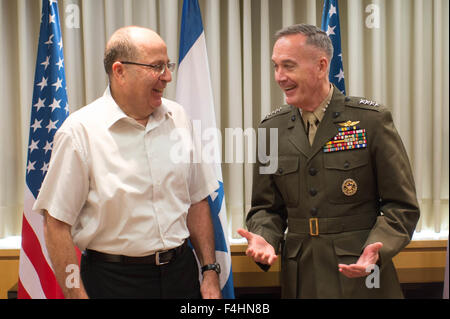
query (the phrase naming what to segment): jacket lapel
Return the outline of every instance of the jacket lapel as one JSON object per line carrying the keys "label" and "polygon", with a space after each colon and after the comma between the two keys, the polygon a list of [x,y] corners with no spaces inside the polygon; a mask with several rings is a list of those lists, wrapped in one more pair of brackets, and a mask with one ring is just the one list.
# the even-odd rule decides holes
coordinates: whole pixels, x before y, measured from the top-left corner
{"label": "jacket lapel", "polygon": [[308,160],[314,157],[318,152],[322,151],[323,146],[331,139],[338,134],[339,125],[337,123],[344,122],[344,108],[345,96],[335,87],[331,101],[326,111],[323,119],[318,128],[313,144],[309,150],[308,156]]}
{"label": "jacket lapel", "polygon": [[291,106],[292,109],[288,126],[287,127],[289,132],[288,138],[291,143],[302,153],[307,157],[310,152],[310,146],[300,114],[298,108]]}

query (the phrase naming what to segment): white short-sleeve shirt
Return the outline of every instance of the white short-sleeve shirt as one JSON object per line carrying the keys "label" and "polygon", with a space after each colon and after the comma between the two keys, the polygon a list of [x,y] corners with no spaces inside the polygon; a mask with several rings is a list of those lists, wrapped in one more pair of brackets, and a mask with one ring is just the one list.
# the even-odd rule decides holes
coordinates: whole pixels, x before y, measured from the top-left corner
{"label": "white short-sleeve shirt", "polygon": [[[150,115],[146,128],[126,115],[115,102],[108,88],[103,96],[69,116],[55,135],[52,155],[48,171],[33,209],[41,213],[44,208],[51,216],[72,226],[72,236],[75,244],[82,250],[87,248],[113,254],[121,254],[131,256],[142,256],[181,245],[189,235],[186,220],[189,207],[205,198],[219,187],[217,180],[210,166],[206,163],[196,163],[195,158],[200,158],[198,144],[194,142],[192,124],[182,107],[173,101],[162,99],[162,104]],[[190,160],[180,161],[180,156],[173,156],[182,153]]]}

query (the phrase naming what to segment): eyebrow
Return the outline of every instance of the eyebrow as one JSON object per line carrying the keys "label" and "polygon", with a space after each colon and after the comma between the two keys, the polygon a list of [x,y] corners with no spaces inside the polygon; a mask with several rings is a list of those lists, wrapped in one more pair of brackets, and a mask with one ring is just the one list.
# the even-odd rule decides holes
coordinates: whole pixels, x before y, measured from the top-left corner
{"label": "eyebrow", "polygon": [[[298,63],[294,60],[290,59],[285,59],[279,62],[281,63],[278,64],[282,64],[291,63],[296,64]],[[272,58],[272,61],[271,59],[272,63],[277,64]]]}
{"label": "eyebrow", "polygon": [[159,60],[157,60],[151,63],[152,64],[162,64],[169,63],[172,61],[169,59],[166,61],[165,61],[161,59]]}

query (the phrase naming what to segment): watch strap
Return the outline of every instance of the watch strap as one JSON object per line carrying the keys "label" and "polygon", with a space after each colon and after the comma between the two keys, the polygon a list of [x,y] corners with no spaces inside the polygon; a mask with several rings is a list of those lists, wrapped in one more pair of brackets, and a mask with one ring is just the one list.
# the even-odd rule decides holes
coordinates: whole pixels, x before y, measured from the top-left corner
{"label": "watch strap", "polygon": [[202,267],[201,268],[202,275],[205,271],[213,270],[219,274],[220,274],[221,269],[220,268],[220,264],[216,263],[212,264],[208,264]]}

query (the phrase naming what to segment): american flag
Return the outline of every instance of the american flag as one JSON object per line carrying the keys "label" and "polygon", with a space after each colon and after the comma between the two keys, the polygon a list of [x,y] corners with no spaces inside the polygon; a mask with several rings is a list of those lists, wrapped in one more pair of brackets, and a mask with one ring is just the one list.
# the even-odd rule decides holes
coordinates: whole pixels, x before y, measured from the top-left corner
{"label": "american flag", "polygon": [[61,34],[57,0],[43,0],[37,58],[32,102],[27,161],[26,168],[26,184],[24,198],[24,210],[22,230],[22,244],[20,254],[18,292],[18,299],[37,298],[64,298],[62,291],[56,280],[47,251],[43,231],[43,217],[31,210],[39,191],[43,180],[47,172],[52,150],[54,136],[56,131],[62,124],[69,114],[69,108],[67,100],[62,38]]}
{"label": "american flag", "polygon": [[333,57],[331,61],[330,66],[329,80],[345,95],[345,84],[343,66],[343,60],[341,46],[341,39],[338,4],[338,0],[325,0],[324,3],[322,18],[322,30],[325,31],[331,40],[334,48],[334,52]]}

